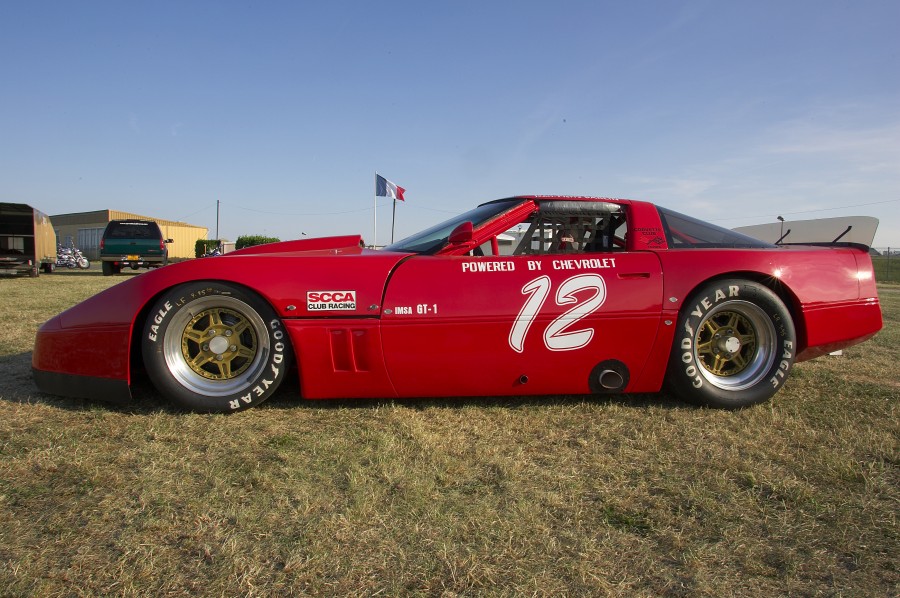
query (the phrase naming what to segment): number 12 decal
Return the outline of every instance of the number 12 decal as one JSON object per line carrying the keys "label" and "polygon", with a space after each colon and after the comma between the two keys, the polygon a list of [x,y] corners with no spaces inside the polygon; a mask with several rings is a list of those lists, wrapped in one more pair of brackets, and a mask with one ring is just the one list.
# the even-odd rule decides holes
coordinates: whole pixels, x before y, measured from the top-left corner
{"label": "number 12 decal", "polygon": [[[594,294],[557,317],[548,325],[543,334],[544,343],[547,349],[554,351],[565,351],[579,349],[587,345],[594,335],[593,327],[569,332],[568,329],[600,308],[606,300],[606,286],[603,278],[597,274],[580,274],[567,279],[558,287],[555,298],[556,304],[562,306],[578,302],[574,295],[582,291],[593,290]],[[551,279],[545,275],[526,283],[520,292],[528,297],[517,316],[509,334],[509,346],[518,353],[523,353],[525,340],[531,326],[551,291]]]}

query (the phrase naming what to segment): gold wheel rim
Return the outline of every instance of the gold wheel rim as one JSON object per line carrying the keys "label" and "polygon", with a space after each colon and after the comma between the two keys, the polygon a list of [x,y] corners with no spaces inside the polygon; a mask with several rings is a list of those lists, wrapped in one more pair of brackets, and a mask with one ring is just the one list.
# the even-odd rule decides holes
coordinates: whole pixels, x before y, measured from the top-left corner
{"label": "gold wheel rim", "polygon": [[181,351],[187,366],[196,374],[210,380],[226,381],[238,377],[251,366],[258,351],[259,345],[256,332],[250,321],[241,313],[232,309],[220,307],[213,307],[201,311],[194,315],[184,328],[181,341]]}
{"label": "gold wheel rim", "polygon": [[753,323],[743,314],[736,311],[722,310],[708,317],[700,327],[696,336],[696,350],[699,361],[706,370],[715,376],[726,378],[739,375],[754,362],[758,346],[757,334]]}

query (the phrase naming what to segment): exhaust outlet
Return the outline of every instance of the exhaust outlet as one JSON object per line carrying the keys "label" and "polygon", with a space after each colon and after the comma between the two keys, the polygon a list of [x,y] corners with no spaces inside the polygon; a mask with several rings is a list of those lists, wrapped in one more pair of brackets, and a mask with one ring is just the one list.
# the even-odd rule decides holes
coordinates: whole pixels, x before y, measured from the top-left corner
{"label": "exhaust outlet", "polygon": [[624,379],[620,373],[611,369],[606,369],[601,372],[599,378],[599,383],[604,389],[611,390],[619,390],[624,387]]}
{"label": "exhaust outlet", "polygon": [[600,362],[591,370],[589,381],[589,387],[592,393],[601,394],[605,394],[623,392],[628,385],[630,378],[629,370],[623,362],[613,359]]}

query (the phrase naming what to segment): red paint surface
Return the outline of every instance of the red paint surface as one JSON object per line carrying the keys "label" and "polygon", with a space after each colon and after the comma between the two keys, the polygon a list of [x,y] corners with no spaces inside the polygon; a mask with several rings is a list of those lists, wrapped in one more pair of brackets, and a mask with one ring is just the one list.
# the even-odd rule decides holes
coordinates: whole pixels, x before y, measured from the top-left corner
{"label": "red paint surface", "polygon": [[[750,278],[767,284],[783,297],[795,319],[801,361],[868,339],[883,326],[869,257],[863,250],[848,248],[668,249],[657,211],[651,203],[610,199],[628,210],[630,232],[621,251],[566,255],[474,257],[461,255],[515,226],[545,198],[531,196],[501,218],[477,229],[466,247],[449,247],[439,256],[421,256],[360,249],[360,236],[293,241],[256,247],[224,256],[182,262],[136,276],[91,298],[45,323],[38,333],[32,360],[36,370],[130,381],[129,367],[149,308],[160,294],[182,282],[203,280],[232,282],[250,288],[271,304],[287,326],[299,368],[302,394],[308,398],[556,394],[588,393],[588,375],[598,362],[613,359],[625,363],[631,375],[627,392],[652,392],[661,389],[679,311],[704,282],[721,277]],[[531,296],[525,289],[541,277],[547,296],[532,318],[518,351],[511,340],[516,319]],[[354,310],[311,310],[307,294],[337,292],[355,299]],[[605,295],[600,306],[586,314],[566,312],[590,301],[601,279]],[[566,343],[590,330],[591,338],[582,348],[554,350],[553,343]],[[555,295],[565,284],[578,289],[567,298]]]}

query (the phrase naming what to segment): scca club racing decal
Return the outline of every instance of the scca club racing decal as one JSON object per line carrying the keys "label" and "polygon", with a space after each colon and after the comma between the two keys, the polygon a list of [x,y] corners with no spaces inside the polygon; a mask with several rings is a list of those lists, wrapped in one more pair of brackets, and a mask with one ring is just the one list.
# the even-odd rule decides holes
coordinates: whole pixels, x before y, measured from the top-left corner
{"label": "scca club racing decal", "polygon": [[307,292],[307,311],[354,311],[357,309],[356,290],[330,290],[328,291],[311,291]]}

